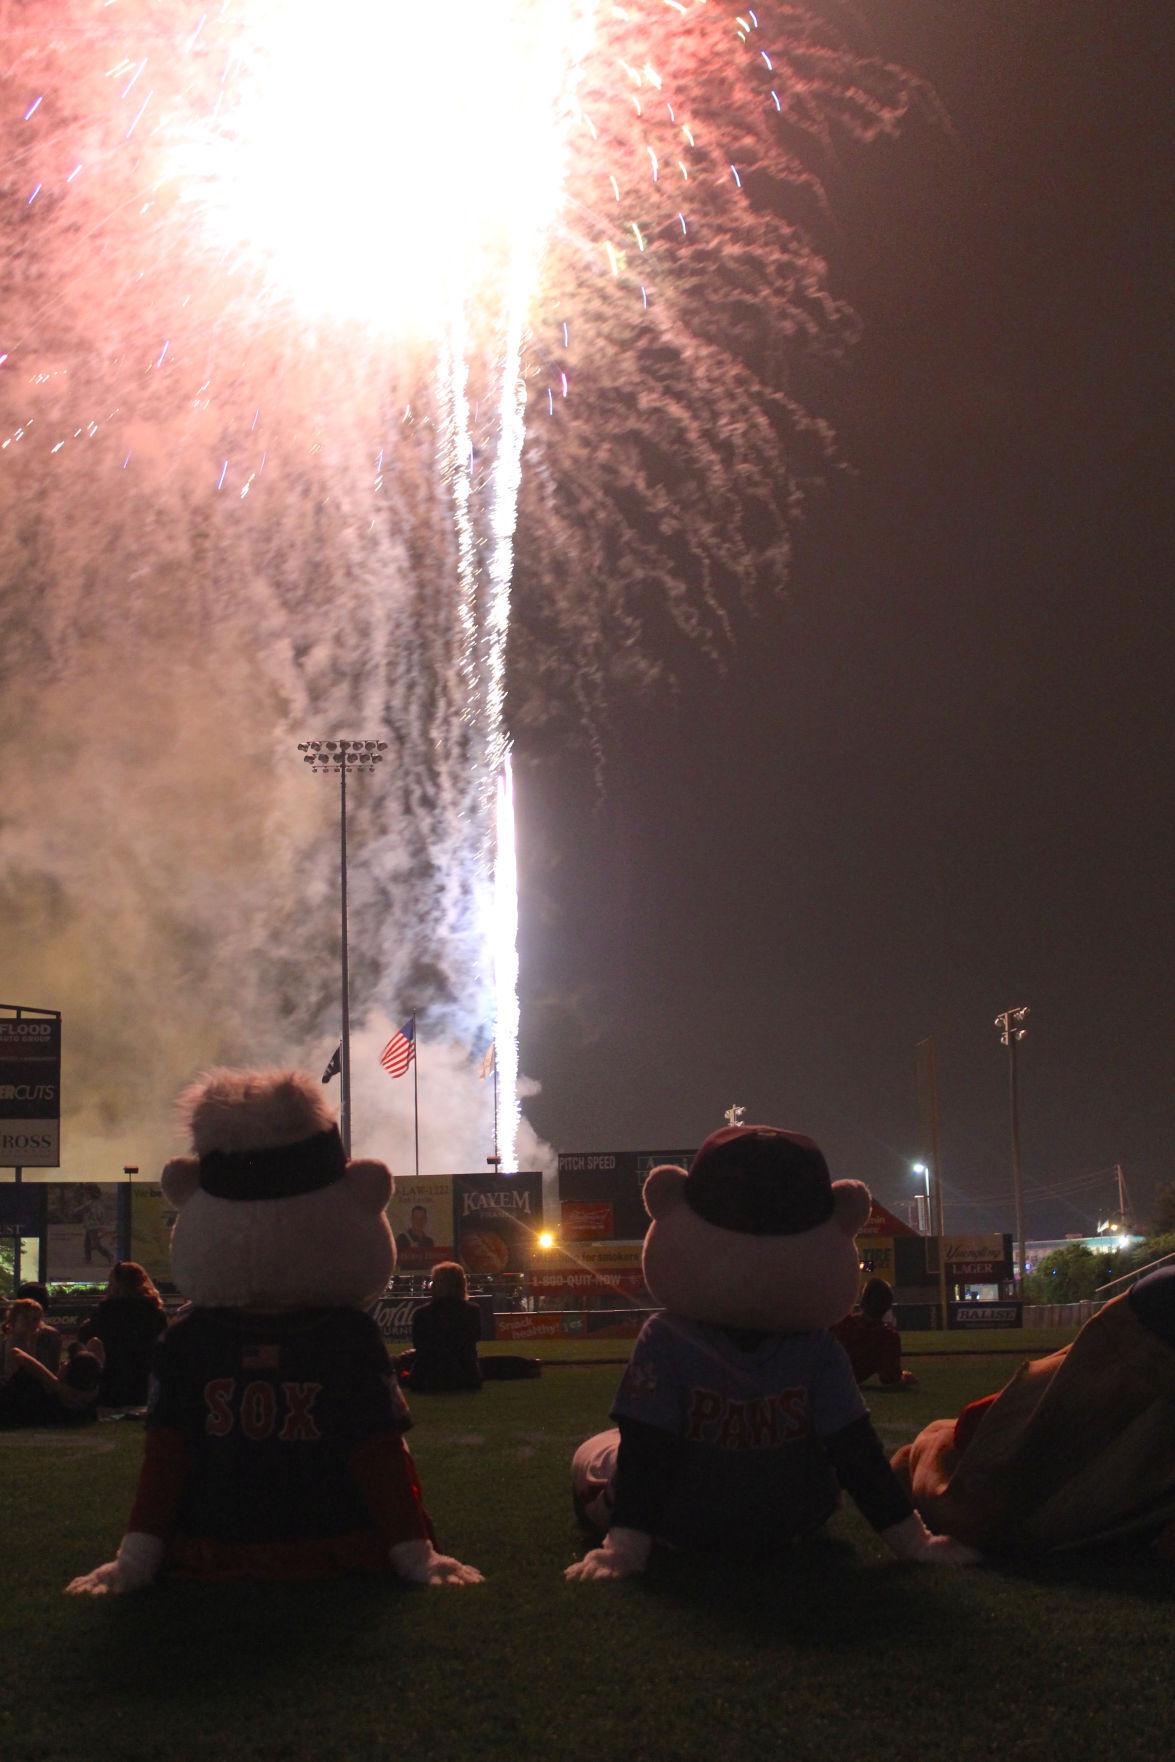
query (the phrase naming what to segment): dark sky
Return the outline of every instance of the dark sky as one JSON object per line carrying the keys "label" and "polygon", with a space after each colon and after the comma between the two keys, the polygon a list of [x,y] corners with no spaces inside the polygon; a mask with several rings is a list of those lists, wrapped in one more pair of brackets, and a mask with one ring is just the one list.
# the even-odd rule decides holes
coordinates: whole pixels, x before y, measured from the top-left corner
{"label": "dark sky", "polygon": [[1010,1005],[1033,1009],[1019,1061],[1028,1237],[1088,1229],[1111,1206],[1116,1162],[1142,1217],[1172,1165],[1171,661],[1168,331],[1171,143],[1168,8],[1142,0],[863,0],[877,49],[930,81],[950,121],[913,120],[900,140],[844,153],[824,169],[840,234],[831,244],[835,287],[863,316],[864,341],[819,390],[854,473],[834,477],[801,532],[790,600],[743,629],[725,675],[700,657],[681,676],[679,693],[612,704],[602,798],[580,752],[519,747],[523,1068],[543,1085],[527,1109],[539,1131],[564,1151],[663,1147],[698,1141],[735,1101],[754,1119],[812,1132],[838,1175],[862,1177],[886,1203],[901,1205],[917,1185],[908,1165],[924,1153],[915,1087],[915,1044],[936,1040],[948,1228],[1013,1229],[1006,1060],[992,1019]]}

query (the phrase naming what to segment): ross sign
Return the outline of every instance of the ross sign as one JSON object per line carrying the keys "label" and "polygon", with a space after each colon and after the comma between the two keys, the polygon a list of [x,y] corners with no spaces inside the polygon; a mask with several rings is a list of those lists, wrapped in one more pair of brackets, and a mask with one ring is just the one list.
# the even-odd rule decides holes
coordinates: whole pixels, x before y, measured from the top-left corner
{"label": "ross sign", "polygon": [[58,1016],[0,1016],[0,1167],[58,1167],[60,1162],[60,1074],[61,1022]]}
{"label": "ross sign", "polygon": [[533,1263],[536,1237],[542,1226],[542,1176],[538,1170],[510,1174],[496,1173],[457,1174],[452,1177],[453,1223],[457,1257],[473,1276],[489,1276],[526,1272]]}
{"label": "ross sign", "polygon": [[1022,1324],[1022,1304],[1018,1301],[984,1303],[972,1302],[953,1302],[948,1305],[948,1324],[950,1328],[968,1330],[1019,1328]]}

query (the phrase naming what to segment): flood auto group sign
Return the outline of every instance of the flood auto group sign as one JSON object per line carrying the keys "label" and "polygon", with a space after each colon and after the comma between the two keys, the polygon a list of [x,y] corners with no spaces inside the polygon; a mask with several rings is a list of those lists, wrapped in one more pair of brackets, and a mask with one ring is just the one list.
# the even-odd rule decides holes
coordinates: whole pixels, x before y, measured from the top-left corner
{"label": "flood auto group sign", "polygon": [[0,1017],[0,1167],[59,1167],[60,1077],[60,1017]]}

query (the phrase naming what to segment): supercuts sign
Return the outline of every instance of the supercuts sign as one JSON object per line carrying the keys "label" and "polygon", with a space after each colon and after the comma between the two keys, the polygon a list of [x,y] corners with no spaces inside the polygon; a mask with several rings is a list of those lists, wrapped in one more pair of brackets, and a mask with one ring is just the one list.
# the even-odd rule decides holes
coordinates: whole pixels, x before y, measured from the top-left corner
{"label": "supercuts sign", "polygon": [[61,1022],[57,1017],[0,1017],[0,1167],[59,1167],[60,1073]]}

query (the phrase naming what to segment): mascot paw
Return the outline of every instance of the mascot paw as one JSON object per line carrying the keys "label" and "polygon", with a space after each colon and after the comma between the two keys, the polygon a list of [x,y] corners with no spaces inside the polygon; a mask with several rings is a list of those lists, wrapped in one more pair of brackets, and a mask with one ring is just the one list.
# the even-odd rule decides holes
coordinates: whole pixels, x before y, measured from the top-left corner
{"label": "mascot paw", "polygon": [[467,1585],[484,1582],[483,1576],[477,1569],[462,1563],[454,1558],[437,1553],[427,1540],[398,1544],[390,1550],[391,1562],[399,1577],[407,1582],[426,1586]]}
{"label": "mascot paw", "polygon": [[137,1587],[130,1584],[118,1561],[114,1560],[100,1566],[87,1574],[76,1577],[67,1584],[64,1594],[97,1596],[111,1594],[117,1595]]}
{"label": "mascot paw", "polygon": [[161,1538],[139,1532],[131,1532],[123,1537],[115,1559],[100,1566],[89,1573],[73,1579],[65,1588],[67,1595],[117,1595],[142,1589],[153,1581],[162,1562],[166,1546]]}
{"label": "mascot paw", "polygon": [[652,1544],[651,1537],[643,1532],[615,1526],[608,1534],[600,1548],[592,1550],[580,1561],[565,1570],[564,1577],[571,1582],[619,1579],[642,1572],[647,1563]]}

